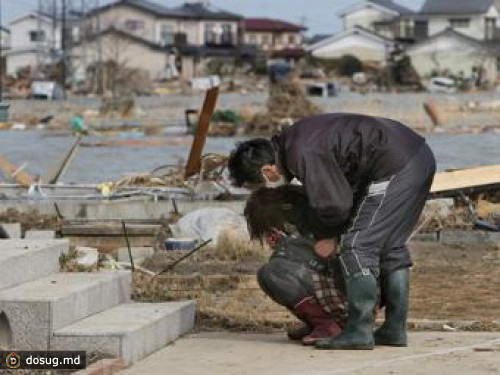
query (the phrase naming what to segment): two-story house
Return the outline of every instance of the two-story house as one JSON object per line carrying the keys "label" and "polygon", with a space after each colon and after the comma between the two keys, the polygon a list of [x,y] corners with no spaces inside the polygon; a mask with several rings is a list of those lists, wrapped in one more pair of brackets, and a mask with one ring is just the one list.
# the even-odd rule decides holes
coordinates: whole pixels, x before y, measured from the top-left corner
{"label": "two-story house", "polygon": [[413,17],[415,12],[390,0],[366,0],[358,3],[342,11],[338,15],[343,21],[343,31],[311,45],[307,49],[314,57],[329,59],[339,58],[344,55],[353,55],[364,61],[371,61],[383,64],[389,53],[394,47],[396,42],[403,42],[413,39],[417,31]]}
{"label": "two-story house", "polygon": [[418,40],[416,44],[408,47],[407,52],[412,59],[415,67],[421,76],[428,76],[434,73],[448,72],[457,75],[469,77],[481,70],[483,78],[490,82],[495,82],[498,78],[500,66],[499,31],[498,26],[499,22],[500,0],[426,0],[419,13],[415,15],[415,21],[419,21],[428,38]]}
{"label": "two-story house", "polygon": [[249,45],[253,45],[264,51],[269,58],[278,58],[283,59],[292,64],[305,55],[303,32],[307,30],[306,27],[281,20],[265,18],[246,18],[243,23],[244,42]]}
{"label": "two-story house", "polygon": [[26,67],[34,68],[40,64],[48,63],[55,51],[60,49],[61,32],[59,26],[54,24],[53,20],[49,17],[35,12],[33,12],[17,18],[8,23],[11,31],[10,44],[10,49],[6,52],[7,74],[11,75],[15,75],[19,69]]}
{"label": "two-story house", "polygon": [[84,70],[90,64],[99,60],[103,61],[114,60],[126,62],[128,67],[147,70],[153,80],[165,78],[173,63],[180,68],[183,78],[191,78],[202,73],[205,63],[212,57],[234,58],[242,54],[240,28],[241,16],[211,6],[205,3],[186,3],[180,7],[168,8],[146,0],[121,0],[93,10],[81,24],[80,33],[81,41],[74,53],[75,59],[78,59],[80,70]]}
{"label": "two-story house", "polygon": [[364,61],[376,62],[382,65],[386,62],[389,54],[396,46],[403,47],[412,60],[417,72],[423,77],[436,73],[448,72],[457,75],[469,76],[480,69],[484,78],[492,82],[498,78],[500,66],[498,41],[500,41],[499,24],[500,0],[426,0],[419,12],[415,12],[404,7],[391,0],[365,0],[353,5],[339,14],[343,22],[343,31],[309,46],[308,50],[314,57],[329,59],[338,58],[344,55],[353,55]]}

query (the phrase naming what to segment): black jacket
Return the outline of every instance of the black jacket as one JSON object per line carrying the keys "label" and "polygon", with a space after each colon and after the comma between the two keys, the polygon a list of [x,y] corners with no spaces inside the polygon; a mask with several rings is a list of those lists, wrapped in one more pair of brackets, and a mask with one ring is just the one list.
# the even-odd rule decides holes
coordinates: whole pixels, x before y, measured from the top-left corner
{"label": "black jacket", "polygon": [[303,119],[273,138],[273,144],[277,153],[278,165],[288,178],[296,177],[304,186],[312,209],[311,220],[318,220],[317,230],[315,234],[317,238],[324,238],[339,234],[344,230],[360,192],[364,190],[370,182],[386,179],[401,170],[424,142],[423,138],[407,127],[393,120],[354,114],[339,113],[322,115]]}

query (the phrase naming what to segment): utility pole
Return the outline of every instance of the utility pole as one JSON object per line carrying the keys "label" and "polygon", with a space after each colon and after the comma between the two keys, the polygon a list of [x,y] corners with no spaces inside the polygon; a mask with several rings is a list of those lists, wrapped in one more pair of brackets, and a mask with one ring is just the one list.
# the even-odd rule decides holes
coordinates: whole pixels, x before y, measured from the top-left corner
{"label": "utility pole", "polygon": [[62,58],[61,73],[61,78],[62,82],[61,82],[63,94],[63,99],[67,99],[66,87],[67,65],[67,29],[66,31],[67,25],[67,21],[66,17],[67,13],[66,5],[67,5],[66,0],[62,0],[62,14],[61,37]]}

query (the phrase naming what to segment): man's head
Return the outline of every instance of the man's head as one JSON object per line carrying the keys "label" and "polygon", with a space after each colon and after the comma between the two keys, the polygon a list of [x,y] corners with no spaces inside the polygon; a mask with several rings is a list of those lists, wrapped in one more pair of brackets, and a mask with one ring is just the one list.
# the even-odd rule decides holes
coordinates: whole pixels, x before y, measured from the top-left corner
{"label": "man's head", "polygon": [[282,185],[286,182],[284,177],[276,165],[275,152],[271,142],[266,139],[258,138],[243,142],[238,144],[236,149],[231,154],[228,164],[230,175],[236,186],[257,187],[265,185],[269,187],[277,187]]}

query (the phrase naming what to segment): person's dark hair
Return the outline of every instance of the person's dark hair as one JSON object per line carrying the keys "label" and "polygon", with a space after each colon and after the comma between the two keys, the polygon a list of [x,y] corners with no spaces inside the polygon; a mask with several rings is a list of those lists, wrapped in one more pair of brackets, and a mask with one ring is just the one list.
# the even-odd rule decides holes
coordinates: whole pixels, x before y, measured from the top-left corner
{"label": "person's dark hair", "polygon": [[236,148],[231,154],[228,163],[230,176],[236,186],[241,186],[246,183],[258,184],[264,182],[261,171],[261,168],[265,165],[269,164],[271,165],[275,164],[275,156],[272,144],[269,140],[261,138],[257,138],[251,140],[239,143]]}
{"label": "person's dark hair", "polygon": [[308,205],[308,201],[305,191],[302,186],[289,185],[285,185],[277,188],[261,188],[253,192],[247,201],[244,213],[251,238],[262,242],[266,235],[275,229],[287,232],[290,226],[304,234],[308,232],[306,227],[307,223],[305,216]]}

